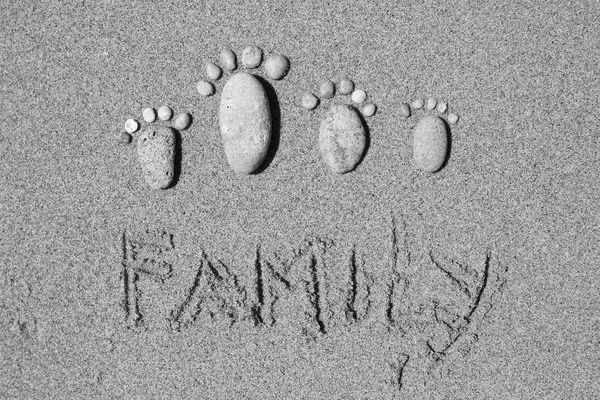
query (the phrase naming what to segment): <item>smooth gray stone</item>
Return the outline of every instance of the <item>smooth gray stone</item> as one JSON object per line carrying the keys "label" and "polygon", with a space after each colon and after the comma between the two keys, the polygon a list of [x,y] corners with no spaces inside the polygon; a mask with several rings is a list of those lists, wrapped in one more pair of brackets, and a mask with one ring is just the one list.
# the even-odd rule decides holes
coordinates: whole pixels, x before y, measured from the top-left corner
{"label": "smooth gray stone", "polygon": [[365,128],[358,113],[353,107],[346,105],[333,105],[328,111],[320,126],[319,139],[319,147],[322,158],[331,171],[341,174],[348,172],[354,169],[360,161],[362,157],[366,147],[367,140]]}
{"label": "smooth gray stone", "polygon": [[275,80],[279,80],[283,78],[287,73],[290,67],[289,60],[285,56],[281,55],[276,55],[268,58],[264,64],[263,68],[268,77]]}
{"label": "smooth gray stone", "polygon": [[448,148],[448,141],[446,125],[442,119],[436,116],[426,116],[419,121],[413,130],[413,156],[414,162],[417,168],[423,171],[432,173],[438,171],[443,164],[447,154]]}
{"label": "smooth gray stone", "polygon": [[237,67],[237,62],[235,53],[229,49],[223,49],[220,54],[220,60],[222,65],[225,70],[231,71],[235,70]]}
{"label": "smooth gray stone", "polygon": [[222,141],[228,163],[235,172],[249,174],[256,170],[263,162],[267,153],[271,139],[271,113],[268,98],[262,85],[254,76],[244,72],[240,72],[231,77],[225,85],[223,89],[220,101],[219,120]]}

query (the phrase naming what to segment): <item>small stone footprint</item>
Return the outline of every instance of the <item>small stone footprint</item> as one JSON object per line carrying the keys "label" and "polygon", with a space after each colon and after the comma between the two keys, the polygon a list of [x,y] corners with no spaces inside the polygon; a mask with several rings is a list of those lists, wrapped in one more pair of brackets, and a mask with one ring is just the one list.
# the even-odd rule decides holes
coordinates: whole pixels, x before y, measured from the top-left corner
{"label": "small stone footprint", "polygon": [[[440,116],[432,115],[428,115],[421,118],[413,129],[413,161],[415,166],[420,170],[425,172],[432,173],[439,171],[443,166],[447,159],[450,146],[450,133],[445,122]],[[418,110],[426,107],[427,110],[435,110],[441,115],[446,114],[448,107],[446,102],[439,102],[434,98],[429,98],[426,103],[422,100],[418,99],[412,102],[412,108]],[[408,104],[404,103],[401,107],[401,114],[406,118],[411,117],[411,110]],[[450,124],[456,124],[458,121],[458,116],[452,113],[448,115],[447,119]]]}
{"label": "small stone footprint", "polygon": [[[237,72],[226,83],[223,88],[220,100],[219,115],[219,123],[222,142],[228,164],[235,173],[248,174],[255,172],[264,162],[271,143],[272,131],[271,109],[266,91],[260,81],[252,74],[245,72]],[[284,55],[273,55],[268,58],[263,65],[264,71],[267,77],[276,80],[282,79],[288,72],[290,65],[289,61]],[[263,58],[263,51],[255,46],[248,46],[242,51],[241,62],[242,68],[249,70],[255,69],[261,65]],[[237,59],[235,53],[227,48],[220,52],[220,63],[225,70],[234,71],[237,67]],[[209,80],[216,81],[222,77],[222,69],[214,63],[208,63],[206,67],[206,74]],[[215,91],[214,84],[203,80],[197,83],[197,91],[203,96],[211,96]]]}
{"label": "small stone footprint", "polygon": [[[329,108],[320,126],[319,135],[319,147],[320,153],[325,163],[332,172],[342,174],[349,172],[355,169],[362,159],[367,146],[367,129],[356,109],[352,106],[344,104],[335,104]],[[355,90],[353,81],[344,78],[339,82],[337,93],[350,96],[351,101],[360,105],[366,101],[367,95],[365,91],[361,89]],[[319,97],[323,99],[333,98],[336,90],[334,82],[328,81],[321,84],[319,90]],[[313,94],[308,92],[303,95],[301,103],[304,108],[312,111],[319,103],[319,99]],[[376,105],[369,103],[362,107],[362,115],[369,118],[376,113]]]}
{"label": "small stone footprint", "polygon": [[[148,126],[142,133],[137,141],[137,152],[139,161],[145,181],[149,185],[151,189],[167,189],[172,185],[175,174],[176,145],[177,141],[177,130],[184,130],[188,128],[191,123],[191,116],[187,113],[182,113],[177,115],[173,123],[174,127],[156,126]],[[125,125],[125,130],[124,134],[129,135],[124,142],[128,143],[132,140],[130,135],[139,129],[139,124],[136,120],[128,119]],[[156,121],[157,114],[153,108],[145,108],[142,113],[142,118],[146,123],[151,124]],[[167,106],[161,106],[158,110],[158,118],[163,121],[167,121],[171,120],[173,113],[171,109]]]}

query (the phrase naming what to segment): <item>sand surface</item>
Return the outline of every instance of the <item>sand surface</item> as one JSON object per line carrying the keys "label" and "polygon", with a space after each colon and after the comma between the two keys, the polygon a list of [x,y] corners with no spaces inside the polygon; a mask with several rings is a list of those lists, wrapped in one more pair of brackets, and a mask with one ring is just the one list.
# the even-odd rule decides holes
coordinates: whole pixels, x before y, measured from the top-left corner
{"label": "sand surface", "polygon": [[[592,398],[600,392],[599,182],[600,4],[596,2],[457,2],[211,1],[128,2],[75,0],[0,3],[0,233],[0,398],[381,399],[385,398],[540,399]],[[252,43],[268,54],[285,54],[292,66],[282,81],[264,80],[272,102],[275,133],[273,152],[260,174],[239,176],[228,168],[218,132],[219,94],[230,73],[216,83],[216,95],[202,99],[194,89],[208,61],[216,61],[223,46],[237,53]],[[351,77],[379,108],[367,122],[371,139],[365,158],[354,172],[340,176],[328,173],[317,151],[318,127],[329,106],[348,99],[339,96],[308,112],[299,106],[303,91],[316,91],[323,80]],[[193,114],[193,126],[180,134],[180,172],[173,189],[150,191],[142,178],[134,144],[118,145],[113,138],[129,117],[141,120],[142,108],[164,105]],[[447,166],[436,174],[418,173],[412,165],[411,129],[427,111],[402,119],[401,102],[432,96],[446,101],[461,120],[451,129],[452,147]]]}

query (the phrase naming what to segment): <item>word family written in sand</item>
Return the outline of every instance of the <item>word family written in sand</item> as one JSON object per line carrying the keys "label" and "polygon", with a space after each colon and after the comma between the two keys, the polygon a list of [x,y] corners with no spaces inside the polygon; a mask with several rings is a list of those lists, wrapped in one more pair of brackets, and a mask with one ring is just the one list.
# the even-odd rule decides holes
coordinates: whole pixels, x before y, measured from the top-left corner
{"label": "word family written in sand", "polygon": [[[465,356],[477,340],[479,327],[504,285],[507,268],[498,262],[496,254],[488,250],[473,255],[476,263],[462,262],[433,249],[423,248],[410,243],[404,220],[390,216],[388,238],[380,249],[364,248],[362,244],[343,243],[316,236],[306,237],[296,246],[281,253],[263,250],[271,243],[258,243],[243,265],[228,264],[198,247],[191,254],[176,247],[173,235],[163,230],[149,229],[141,232],[125,230],[120,237],[122,252],[121,266],[122,306],[125,324],[131,330],[165,329],[174,333],[206,334],[212,329],[269,330],[276,334],[293,335],[314,343],[331,335],[361,335],[365,330],[394,344],[385,364],[389,370],[385,381],[400,391],[407,367],[412,376],[428,376],[442,372],[458,358]],[[377,249],[387,255],[373,257]]]}
{"label": "word family written in sand", "polygon": [[378,261],[368,261],[368,253],[358,245],[337,243],[326,238],[308,236],[286,256],[265,252],[259,242],[247,266],[228,265],[201,249],[194,255],[178,254],[173,242],[173,236],[165,232],[150,230],[140,233],[124,232],[121,238],[123,255],[121,273],[125,322],[132,328],[145,327],[151,304],[167,304],[155,299],[157,289],[147,289],[150,284],[178,294],[169,297],[174,302],[161,310],[153,310],[164,315],[169,330],[179,331],[222,323],[231,328],[238,324],[256,327],[280,328],[316,338],[339,330],[349,331],[360,325],[383,326],[404,336],[417,332],[426,335],[431,352],[443,354],[462,336],[469,332],[472,323],[483,316],[491,306],[492,296],[501,288],[504,271],[489,250],[477,255],[480,264],[472,266],[445,256],[434,250],[414,251],[410,249],[404,225],[391,216],[389,242],[385,244],[388,258]]}

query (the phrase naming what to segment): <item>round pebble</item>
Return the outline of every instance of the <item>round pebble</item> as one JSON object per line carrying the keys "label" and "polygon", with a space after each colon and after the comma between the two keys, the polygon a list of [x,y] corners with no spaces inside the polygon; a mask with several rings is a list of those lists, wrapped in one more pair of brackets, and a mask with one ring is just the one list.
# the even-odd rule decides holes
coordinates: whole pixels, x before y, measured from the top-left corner
{"label": "round pebble", "polygon": [[307,109],[310,110],[314,109],[317,106],[318,102],[318,98],[314,95],[311,93],[305,93],[302,98],[302,106]]}
{"label": "round pebble", "polygon": [[164,121],[167,121],[171,119],[173,113],[170,107],[163,105],[158,110],[158,118]]}
{"label": "round pebble", "polygon": [[436,107],[437,102],[435,98],[429,98],[427,101],[427,109],[432,110]]}
{"label": "round pebble", "polygon": [[351,100],[356,103],[361,103],[365,101],[367,96],[365,91],[360,89],[358,89],[353,92],[351,96]]}
{"label": "round pebble", "polygon": [[262,60],[262,50],[255,46],[249,46],[243,49],[242,56],[242,60],[241,60],[243,68],[255,68],[259,66]]}
{"label": "round pebble", "polygon": [[136,132],[139,128],[139,123],[136,121],[132,119],[128,119],[125,123],[125,131],[130,134]]}
{"label": "round pebble", "polygon": [[199,81],[197,85],[197,90],[200,95],[205,96],[209,96],[213,94],[214,92],[214,87],[211,83],[204,81]]}
{"label": "round pebble", "polygon": [[376,113],[377,108],[373,103],[372,105],[371,103],[364,106],[362,112],[363,116],[367,117],[371,117],[372,116]]}
{"label": "round pebble", "polygon": [[235,53],[229,49],[223,49],[220,54],[220,59],[221,63],[223,66],[223,68],[229,71],[232,71],[236,69],[237,65]]}
{"label": "round pebble", "polygon": [[275,80],[279,80],[283,78],[287,73],[289,69],[290,65],[289,60],[285,56],[281,55],[275,55],[267,59],[264,65],[264,70],[268,77]]}
{"label": "round pebble", "polygon": [[437,107],[437,111],[441,113],[442,113],[446,112],[447,108],[447,104],[444,102],[439,102]]}
{"label": "round pebble", "polygon": [[208,78],[212,80],[217,80],[221,77],[222,73],[222,69],[213,63],[208,63],[206,66],[206,73]]}
{"label": "round pebble", "polygon": [[331,98],[334,96],[335,92],[335,87],[332,81],[326,81],[321,84],[319,90],[319,96],[322,98]]}
{"label": "round pebble", "polygon": [[117,142],[124,144],[127,144],[131,142],[132,138],[132,137],[129,133],[122,131],[116,134],[116,138]]}
{"label": "round pebble", "polygon": [[411,113],[410,108],[407,103],[403,103],[401,106],[400,111],[403,117],[406,118],[410,117]]}
{"label": "round pebble", "polygon": [[340,81],[339,85],[338,90],[339,93],[345,95],[350,94],[354,89],[354,83],[350,80],[346,78],[345,78]]}
{"label": "round pebble", "polygon": [[181,113],[176,116],[176,117],[174,121],[174,125],[176,129],[180,130],[184,130],[188,128],[190,126],[191,122],[191,118],[190,114],[186,113]]}
{"label": "round pebble", "polygon": [[454,124],[458,122],[459,118],[456,114],[452,114],[448,115],[448,121],[450,124]]}
{"label": "round pebble", "polygon": [[414,109],[419,109],[423,108],[424,104],[424,101],[420,99],[418,99],[414,101],[412,105]]}
{"label": "round pebble", "polygon": [[145,108],[142,113],[143,118],[145,122],[151,123],[155,121],[156,119],[156,113],[154,109],[152,108]]}

